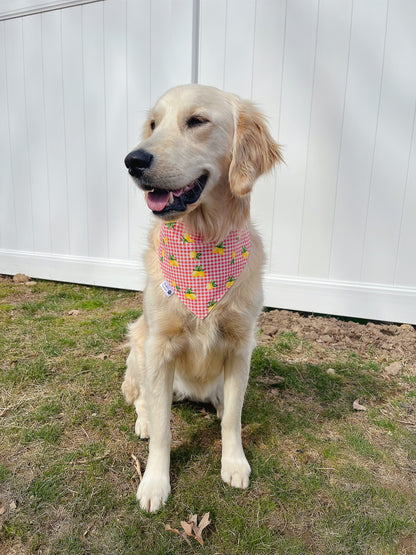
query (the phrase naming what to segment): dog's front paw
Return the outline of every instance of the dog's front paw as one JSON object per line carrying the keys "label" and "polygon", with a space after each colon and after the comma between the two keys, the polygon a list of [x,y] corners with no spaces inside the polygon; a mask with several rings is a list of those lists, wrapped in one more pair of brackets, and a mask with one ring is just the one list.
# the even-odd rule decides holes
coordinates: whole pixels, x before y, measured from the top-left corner
{"label": "dog's front paw", "polygon": [[244,489],[248,487],[251,470],[250,466],[244,454],[238,457],[223,457],[222,460],[221,476],[223,481],[234,487]]}
{"label": "dog's front paw", "polygon": [[142,417],[138,416],[136,420],[135,427],[135,431],[136,435],[140,437],[142,439],[147,439],[150,437],[149,434],[149,428],[148,421]]}
{"label": "dog's front paw", "polygon": [[171,488],[170,489],[169,477],[146,475],[146,472],[138,488],[136,497],[139,502],[142,509],[148,512],[155,512],[161,508],[165,503],[169,495]]}

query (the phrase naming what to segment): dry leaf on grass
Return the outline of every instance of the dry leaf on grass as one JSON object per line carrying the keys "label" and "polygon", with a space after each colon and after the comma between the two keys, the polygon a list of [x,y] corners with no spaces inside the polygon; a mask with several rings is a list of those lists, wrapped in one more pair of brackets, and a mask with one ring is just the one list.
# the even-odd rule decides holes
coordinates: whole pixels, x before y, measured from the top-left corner
{"label": "dry leaf on grass", "polygon": [[189,540],[185,531],[184,532],[180,532],[179,530],[173,528],[168,524],[165,525],[165,530],[173,532],[179,535],[184,539],[186,540],[188,544],[192,547],[191,543]]}
{"label": "dry leaf on grass", "polygon": [[168,524],[165,525],[165,530],[173,532],[179,535],[185,539],[190,546],[191,544],[188,538],[189,537],[196,539],[201,545],[204,545],[204,542],[202,538],[202,532],[211,522],[209,519],[209,512],[206,512],[201,518],[199,526],[197,520],[199,515],[190,515],[188,521],[181,521],[181,525],[183,529],[183,532],[173,528]]}
{"label": "dry leaf on grass", "polygon": [[353,409],[359,411],[367,411],[367,408],[364,406],[360,404],[358,399],[356,399],[353,403]]}
{"label": "dry leaf on grass", "polygon": [[198,527],[197,522],[197,515],[191,515],[189,521],[189,522],[193,522],[192,523],[193,530],[197,540],[203,545],[202,535],[202,531],[212,522],[209,519],[209,511],[202,516]]}
{"label": "dry leaf on grass", "polygon": [[80,310],[76,309],[72,309],[74,310],[70,310],[68,313],[69,316],[76,316],[80,314]]}

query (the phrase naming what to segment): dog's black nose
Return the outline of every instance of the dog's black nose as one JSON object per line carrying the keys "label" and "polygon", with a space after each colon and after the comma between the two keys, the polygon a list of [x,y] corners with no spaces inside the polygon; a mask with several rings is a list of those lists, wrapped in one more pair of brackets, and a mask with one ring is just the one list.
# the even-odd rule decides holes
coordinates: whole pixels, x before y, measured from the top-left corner
{"label": "dog's black nose", "polygon": [[145,169],[150,168],[153,160],[153,155],[142,148],[129,153],[126,157],[124,161],[125,164],[128,169],[130,174],[135,177],[140,177]]}

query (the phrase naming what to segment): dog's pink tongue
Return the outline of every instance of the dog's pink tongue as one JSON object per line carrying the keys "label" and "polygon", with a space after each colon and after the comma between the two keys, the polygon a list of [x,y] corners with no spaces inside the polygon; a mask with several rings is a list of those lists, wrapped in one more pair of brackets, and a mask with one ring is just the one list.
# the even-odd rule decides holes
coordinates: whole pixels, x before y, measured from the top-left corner
{"label": "dog's pink tongue", "polygon": [[169,197],[169,192],[156,191],[148,192],[147,200],[147,204],[149,208],[153,211],[162,211],[168,203]]}

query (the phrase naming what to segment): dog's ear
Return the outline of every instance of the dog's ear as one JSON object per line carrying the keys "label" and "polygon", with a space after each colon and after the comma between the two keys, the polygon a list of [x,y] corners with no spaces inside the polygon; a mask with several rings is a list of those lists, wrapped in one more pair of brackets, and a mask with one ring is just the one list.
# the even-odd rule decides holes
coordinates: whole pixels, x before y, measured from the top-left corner
{"label": "dog's ear", "polygon": [[234,135],[232,151],[232,157],[229,169],[229,179],[231,190],[235,196],[241,196],[250,192],[256,179],[261,175],[272,169],[277,162],[283,161],[279,146],[270,135],[264,117],[251,102],[238,100],[235,107],[235,116]]}

